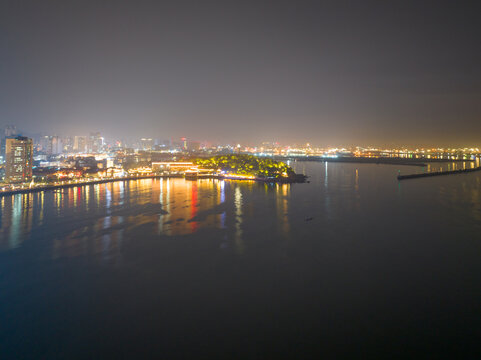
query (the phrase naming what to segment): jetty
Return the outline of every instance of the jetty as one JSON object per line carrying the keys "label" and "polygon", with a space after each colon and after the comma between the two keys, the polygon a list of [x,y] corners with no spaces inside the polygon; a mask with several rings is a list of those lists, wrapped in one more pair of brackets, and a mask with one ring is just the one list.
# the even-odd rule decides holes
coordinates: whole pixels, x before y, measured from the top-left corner
{"label": "jetty", "polygon": [[402,175],[398,175],[397,178],[399,180],[413,179],[418,178],[430,177],[447,175],[460,174],[469,173],[479,171],[481,171],[481,167],[476,167],[474,168],[463,169],[444,171],[439,171],[422,173],[414,174]]}

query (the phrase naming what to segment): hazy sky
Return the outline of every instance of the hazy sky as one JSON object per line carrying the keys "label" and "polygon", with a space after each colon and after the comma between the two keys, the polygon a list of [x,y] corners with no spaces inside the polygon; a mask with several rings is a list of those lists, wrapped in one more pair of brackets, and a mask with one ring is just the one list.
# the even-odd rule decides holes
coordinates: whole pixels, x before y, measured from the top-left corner
{"label": "hazy sky", "polygon": [[97,130],[106,135],[165,138],[185,136],[199,140],[250,142],[273,140],[321,144],[424,144],[481,145],[481,41],[478,9],[467,2],[415,1],[226,1],[146,1],[0,0],[0,125],[13,124],[25,131],[64,134],[82,134]]}

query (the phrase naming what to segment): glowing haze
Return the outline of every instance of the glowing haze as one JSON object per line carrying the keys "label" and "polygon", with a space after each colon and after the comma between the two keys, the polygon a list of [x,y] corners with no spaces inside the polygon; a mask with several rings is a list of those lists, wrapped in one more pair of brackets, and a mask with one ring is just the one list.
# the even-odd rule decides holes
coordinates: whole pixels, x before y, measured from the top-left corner
{"label": "glowing haze", "polygon": [[445,6],[441,2],[417,1],[390,2],[382,1],[171,1],[36,1],[3,0],[0,13],[0,125],[14,124],[23,131],[65,134],[87,133],[93,131],[119,136],[189,137],[200,140],[250,142],[266,140],[320,144],[422,144],[477,145],[481,142],[481,78],[478,11],[467,3]]}

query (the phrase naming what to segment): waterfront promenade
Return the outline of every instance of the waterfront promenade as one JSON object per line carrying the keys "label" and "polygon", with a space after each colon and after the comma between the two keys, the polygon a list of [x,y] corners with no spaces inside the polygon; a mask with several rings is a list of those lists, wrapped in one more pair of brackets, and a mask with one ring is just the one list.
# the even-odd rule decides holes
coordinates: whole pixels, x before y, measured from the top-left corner
{"label": "waterfront promenade", "polygon": [[[159,174],[153,175],[132,176],[116,178],[106,178],[88,181],[72,182],[48,185],[19,188],[11,190],[0,190],[0,197],[10,195],[32,193],[53,190],[83,186],[88,185],[93,185],[121,181],[126,181],[146,179],[178,178],[184,178],[185,174]],[[246,180],[262,182],[294,183],[300,183],[305,182],[306,178],[303,174],[296,174],[296,176],[292,178],[281,178],[277,179],[269,178],[260,178],[252,176],[247,176],[232,174],[223,174],[221,175],[216,175],[200,176],[193,178],[185,178],[188,180],[208,179],[231,180]]]}
{"label": "waterfront promenade", "polygon": [[132,176],[117,178],[105,178],[96,180],[64,183],[48,185],[31,187],[25,188],[21,188],[10,190],[0,191],[0,197],[9,195],[29,193],[39,192],[53,190],[76,187],[80,186],[101,184],[119,181],[125,181],[146,179],[167,178],[180,178],[184,176],[180,175],[147,175],[145,176]]}

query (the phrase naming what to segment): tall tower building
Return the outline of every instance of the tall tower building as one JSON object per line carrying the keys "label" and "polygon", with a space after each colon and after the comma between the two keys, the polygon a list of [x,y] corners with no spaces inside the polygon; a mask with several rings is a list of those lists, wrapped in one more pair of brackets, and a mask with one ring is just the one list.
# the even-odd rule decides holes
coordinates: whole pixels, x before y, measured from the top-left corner
{"label": "tall tower building", "polygon": [[6,181],[9,183],[18,183],[31,181],[32,177],[33,151],[33,142],[31,138],[20,136],[6,138],[6,162],[5,169]]}

